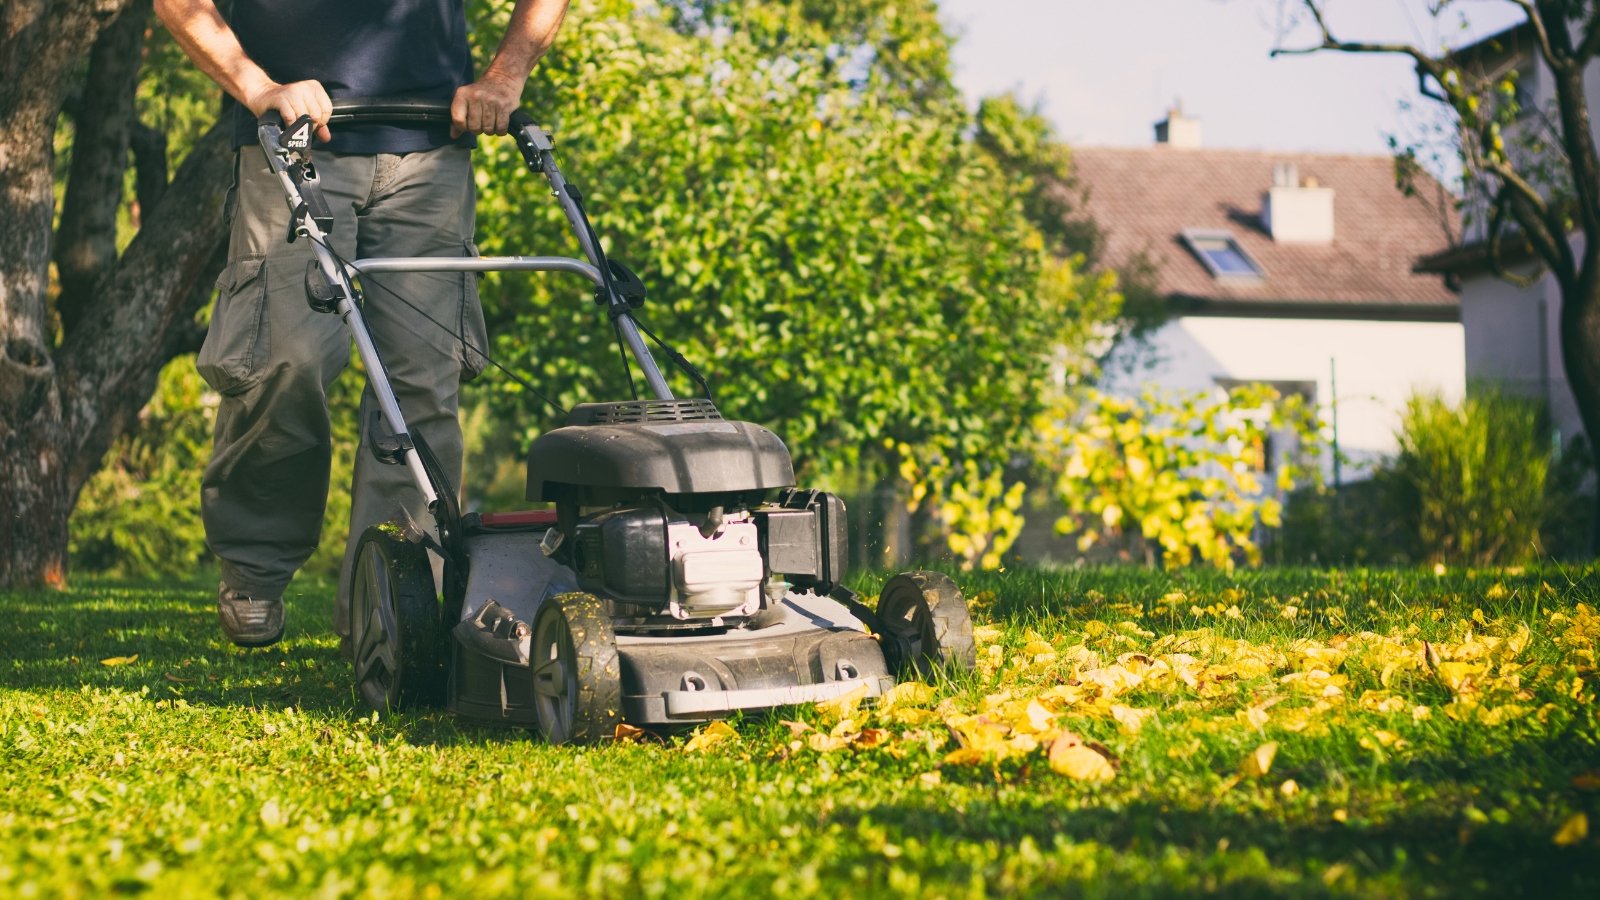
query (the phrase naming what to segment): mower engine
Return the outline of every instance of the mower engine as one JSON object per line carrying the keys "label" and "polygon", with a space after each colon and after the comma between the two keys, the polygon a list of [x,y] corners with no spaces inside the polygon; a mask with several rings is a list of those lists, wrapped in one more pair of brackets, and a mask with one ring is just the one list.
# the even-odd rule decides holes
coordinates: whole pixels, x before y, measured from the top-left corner
{"label": "mower engine", "polygon": [[578,523],[571,558],[582,588],[628,608],[630,613],[648,615],[664,611],[677,621],[753,615],[760,607],[765,573],[755,524],[751,520],[715,522],[711,530],[682,518],[673,520],[660,508],[633,508],[602,512]]}
{"label": "mower engine", "polygon": [[774,607],[792,587],[828,593],[843,576],[847,550],[844,506],[837,496],[816,491],[784,490],[776,502],[726,512],[721,496],[674,498],[677,503],[716,503],[698,514],[679,514],[662,498],[655,505],[606,510],[579,520],[569,557],[582,588],[610,600],[617,615],[645,627],[663,614],[677,623],[722,625],[725,618],[755,616],[765,604]]}

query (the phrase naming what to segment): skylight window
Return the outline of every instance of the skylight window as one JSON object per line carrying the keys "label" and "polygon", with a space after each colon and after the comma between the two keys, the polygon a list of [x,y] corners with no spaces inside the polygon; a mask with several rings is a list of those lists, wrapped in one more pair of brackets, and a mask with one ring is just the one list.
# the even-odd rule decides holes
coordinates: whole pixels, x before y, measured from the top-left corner
{"label": "skylight window", "polygon": [[1264,277],[1263,269],[1244,250],[1231,233],[1224,231],[1207,231],[1191,229],[1185,231],[1182,236],[1187,246],[1201,261],[1215,278],[1230,280],[1258,280]]}

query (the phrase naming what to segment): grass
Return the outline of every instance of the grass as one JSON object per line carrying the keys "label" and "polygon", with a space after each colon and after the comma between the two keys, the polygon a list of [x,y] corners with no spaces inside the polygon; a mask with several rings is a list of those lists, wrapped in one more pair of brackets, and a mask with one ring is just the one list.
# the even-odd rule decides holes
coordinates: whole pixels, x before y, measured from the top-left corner
{"label": "grass", "polygon": [[[159,586],[81,581],[70,592],[0,596],[0,896],[207,895],[887,895],[1272,896],[1600,896],[1600,679],[1596,670],[1600,568],[1537,571],[1159,573],[1139,570],[1017,571],[960,577],[984,632],[980,672],[943,680],[931,695],[876,708],[822,707],[747,719],[694,737],[584,749],[548,747],[520,732],[462,725],[439,711],[373,716],[359,709],[329,627],[328,589],[314,584],[291,595],[288,639],[270,650],[239,652],[220,639],[207,584]],[[1081,780],[1053,769],[1049,750],[1071,734],[1115,767],[1110,780]]]}

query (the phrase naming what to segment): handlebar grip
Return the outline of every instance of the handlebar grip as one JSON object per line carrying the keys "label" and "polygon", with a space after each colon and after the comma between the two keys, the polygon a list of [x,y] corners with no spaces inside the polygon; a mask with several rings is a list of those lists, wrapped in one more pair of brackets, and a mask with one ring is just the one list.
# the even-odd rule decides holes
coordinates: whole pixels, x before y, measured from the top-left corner
{"label": "handlebar grip", "polygon": [[[362,122],[395,123],[417,122],[446,124],[450,123],[450,100],[407,97],[351,97],[332,100],[332,112],[328,121],[329,126]],[[536,123],[532,116],[522,108],[512,111],[509,121],[511,131],[516,132]],[[276,110],[270,110],[257,119],[259,125],[271,124],[283,128],[284,122]]]}

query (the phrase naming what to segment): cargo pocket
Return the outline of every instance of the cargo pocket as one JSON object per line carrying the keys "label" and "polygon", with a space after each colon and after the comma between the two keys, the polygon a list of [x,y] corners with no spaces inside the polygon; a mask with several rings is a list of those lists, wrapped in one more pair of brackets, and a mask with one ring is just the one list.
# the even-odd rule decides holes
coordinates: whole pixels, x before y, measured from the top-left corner
{"label": "cargo pocket", "polygon": [[196,368],[211,387],[223,394],[239,394],[261,381],[270,339],[266,313],[267,273],[263,257],[247,257],[228,263],[217,280],[218,293],[207,334],[196,359]]}
{"label": "cargo pocket", "polygon": [[[461,305],[458,332],[458,355],[461,365],[461,376],[463,381],[469,381],[480,375],[487,366],[487,331],[478,288],[479,273],[467,272],[462,274],[461,291]],[[473,241],[463,241],[464,255],[468,258],[477,258],[480,252]]]}

